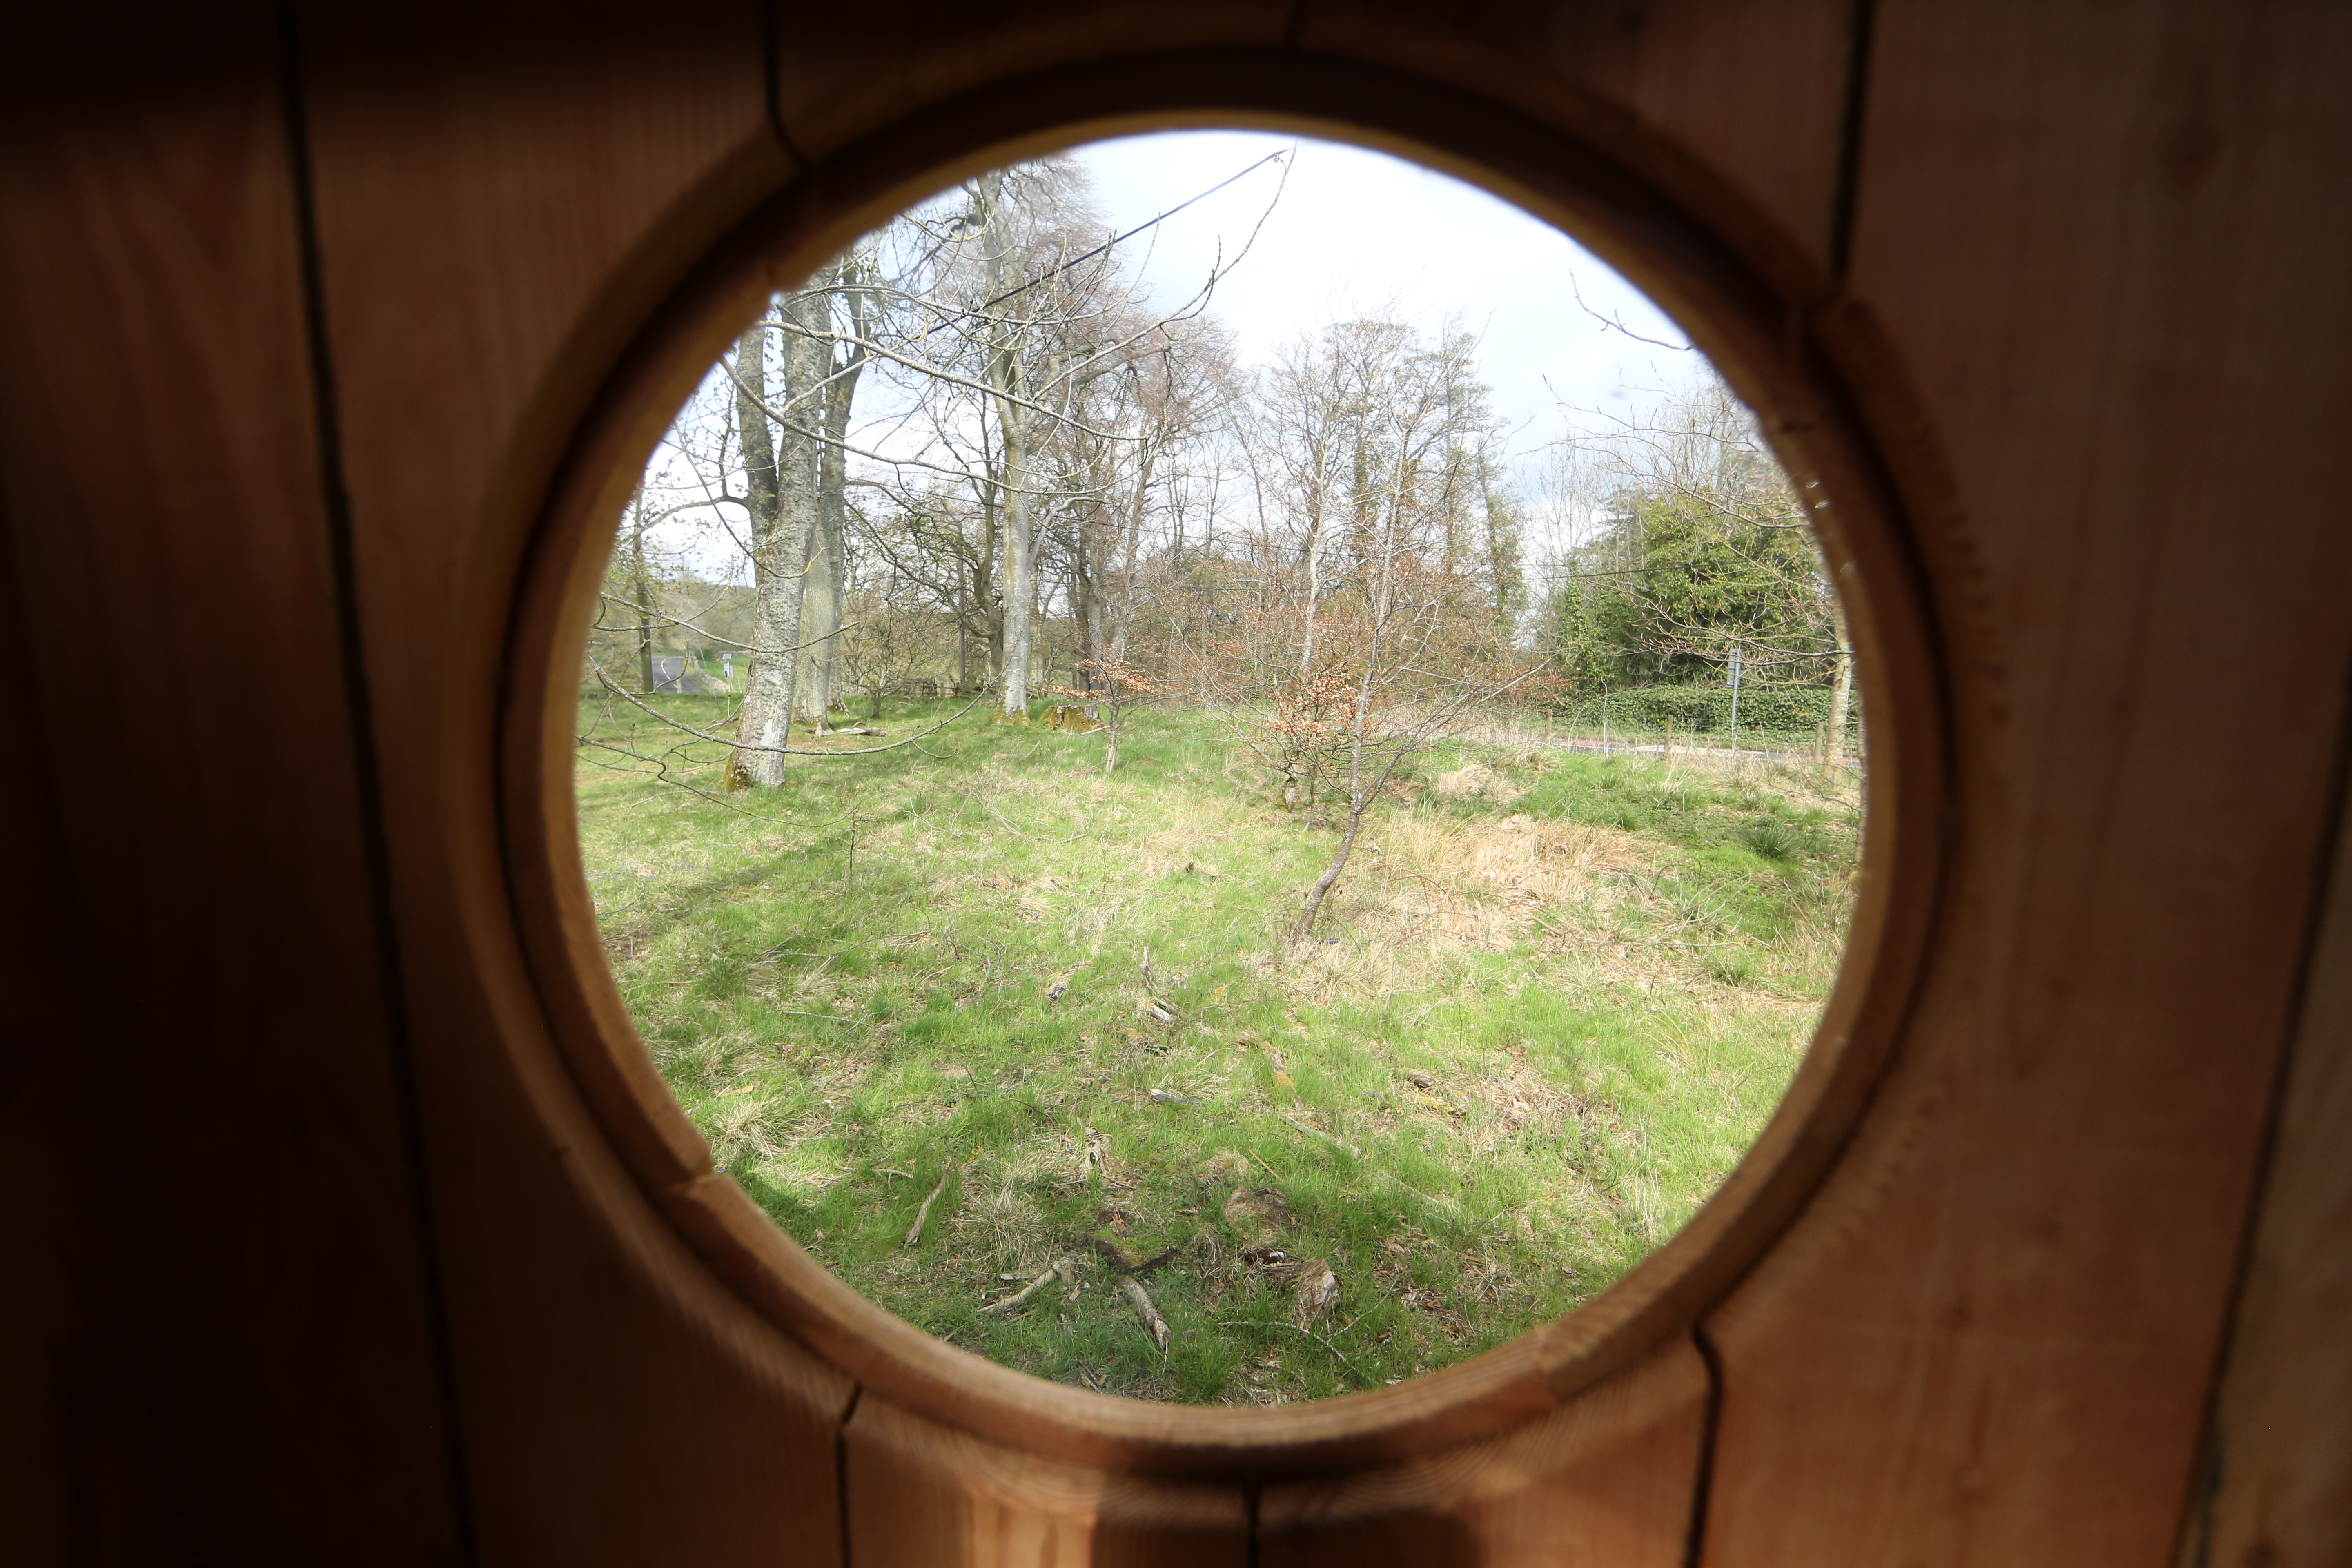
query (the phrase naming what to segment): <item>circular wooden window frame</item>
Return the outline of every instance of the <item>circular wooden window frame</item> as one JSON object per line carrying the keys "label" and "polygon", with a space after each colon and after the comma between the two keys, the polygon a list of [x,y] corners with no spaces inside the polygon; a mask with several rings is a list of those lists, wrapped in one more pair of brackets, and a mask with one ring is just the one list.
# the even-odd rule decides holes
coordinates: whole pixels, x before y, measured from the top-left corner
{"label": "circular wooden window frame", "polygon": [[[1286,54],[1224,53],[1136,58],[1022,77],[934,107],[804,170],[720,242],[645,326],[606,382],[550,490],[518,587],[499,748],[502,843],[520,942],[552,1034],[592,1110],[645,1192],[709,1265],[776,1323],[867,1388],[907,1409],[1029,1452],[1139,1473],[1270,1477],[1322,1471],[1418,1453],[1506,1429],[1559,1405],[1698,1321],[1787,1228],[1853,1133],[1911,1005],[1941,875],[1946,707],[1927,600],[1885,466],[1814,327],[1837,293],[1829,279],[1771,257],[1779,286],[1706,225],[1591,144],[1490,101],[1389,70]],[[1821,536],[1843,593],[1872,736],[1860,883],[1845,960],[1812,1044],[1777,1111],[1722,1186],[1674,1237],[1593,1300],[1481,1356],[1388,1388],[1266,1409],[1163,1405],[1094,1394],[1007,1369],[926,1334],[858,1295],[807,1256],[722,1174],[655,1068],[609,972],[580,857],[573,794],[577,669],[622,502],[676,408],[763,300],[907,205],[982,169],[1115,135],[1205,128],[1282,130],[1382,150],[1464,179],[1559,227],[1620,269],[1674,317],[1757,410],[1789,471],[1822,485]]]}

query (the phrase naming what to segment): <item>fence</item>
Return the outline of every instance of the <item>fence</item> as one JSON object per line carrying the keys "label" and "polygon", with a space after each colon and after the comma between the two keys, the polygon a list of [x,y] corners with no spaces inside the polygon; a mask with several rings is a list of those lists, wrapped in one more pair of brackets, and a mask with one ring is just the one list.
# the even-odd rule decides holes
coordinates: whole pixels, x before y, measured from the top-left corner
{"label": "fence", "polygon": [[1645,723],[1638,713],[1631,723],[1596,704],[1558,709],[1508,710],[1479,716],[1455,733],[1462,739],[1506,746],[1542,747],[1589,754],[1642,756],[1702,765],[1733,767],[1758,763],[1861,770],[1865,752],[1859,722],[1849,722],[1843,744],[1832,744],[1825,720],[1802,728],[1784,725],[1751,727],[1747,721],[1744,693],[1741,721],[1736,739],[1727,727],[1721,733],[1685,726],[1670,716]]}

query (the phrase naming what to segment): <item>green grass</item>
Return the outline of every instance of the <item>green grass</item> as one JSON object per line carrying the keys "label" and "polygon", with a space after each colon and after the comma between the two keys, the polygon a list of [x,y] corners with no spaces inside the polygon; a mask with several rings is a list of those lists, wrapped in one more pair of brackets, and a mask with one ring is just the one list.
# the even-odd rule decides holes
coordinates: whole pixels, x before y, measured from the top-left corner
{"label": "green grass", "polygon": [[[963,720],[915,746],[848,760],[797,760],[782,791],[721,795],[718,751],[592,701],[582,731],[655,755],[691,794],[612,752],[583,747],[579,779],[583,844],[614,971],[663,1073],[725,1167],[793,1237],[868,1297],[925,1330],[1034,1374],[1152,1399],[1261,1404],[1382,1384],[1476,1353],[1590,1298],[1672,1232],[1727,1173],[1785,1089],[1835,972],[1856,844],[1857,808],[1795,773],[1753,782],[1642,760],[1449,745],[1428,753],[1368,818],[1364,842],[1310,944],[1285,956],[1278,940],[1335,842],[1331,825],[1283,814],[1237,745],[1205,714],[1154,711],[1134,719],[1116,776],[1101,776],[1101,739]],[[1118,1266],[1167,1255],[1142,1278],[1173,1334],[1157,1347],[1117,1288]],[[1066,1255],[1082,1265],[1011,1314],[980,1311]],[[896,742],[953,710],[912,703],[883,721]],[[1328,1263],[1338,1300],[1302,1305],[1296,1280]],[[725,699],[680,700],[681,717],[716,729]],[[919,1247],[902,1245],[917,1209],[947,1175]]]}

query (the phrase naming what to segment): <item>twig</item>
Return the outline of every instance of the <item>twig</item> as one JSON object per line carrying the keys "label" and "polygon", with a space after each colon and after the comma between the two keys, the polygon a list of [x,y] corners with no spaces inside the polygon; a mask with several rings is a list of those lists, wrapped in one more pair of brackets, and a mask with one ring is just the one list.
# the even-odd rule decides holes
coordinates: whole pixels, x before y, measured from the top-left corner
{"label": "twig", "polygon": [[1169,1345],[1171,1331],[1166,1321],[1142,1285],[1131,1273],[1121,1277],[1120,1287],[1135,1307],[1144,1329],[1156,1344],[1164,1349]]}
{"label": "twig", "polygon": [[798,1016],[842,1024],[863,1026],[867,1020],[852,1016],[844,1016],[784,1009],[774,1009],[782,1016]]}
{"label": "twig", "polygon": [[920,1206],[911,1226],[905,1238],[904,1246],[909,1248],[919,1246],[931,1208],[953,1177],[954,1172],[951,1168],[942,1173],[938,1184]]}
{"label": "twig", "polygon": [[1115,1244],[1100,1237],[1092,1240],[1092,1247],[1110,1266],[1116,1273],[1140,1278],[1152,1273],[1179,1256],[1193,1238],[1171,1246],[1142,1262],[1130,1264]]}
{"label": "twig", "polygon": [[1019,1307],[1054,1280],[1076,1267],[1076,1258],[1065,1257],[1054,1261],[1024,1289],[1014,1294],[982,1307],[980,1310],[982,1314],[1007,1311]]}
{"label": "twig", "polygon": [[1218,1326],[1251,1329],[1271,1327],[1288,1328],[1316,1341],[1360,1376],[1370,1378],[1360,1364],[1323,1336],[1295,1323],[1280,1320],[1265,1322],[1238,1321],[1220,1321]]}

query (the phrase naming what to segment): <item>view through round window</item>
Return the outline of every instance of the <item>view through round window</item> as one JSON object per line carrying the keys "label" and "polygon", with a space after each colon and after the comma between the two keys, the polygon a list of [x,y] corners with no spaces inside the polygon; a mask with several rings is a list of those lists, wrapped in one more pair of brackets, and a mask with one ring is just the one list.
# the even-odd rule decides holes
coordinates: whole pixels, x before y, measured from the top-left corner
{"label": "view through round window", "polygon": [[1392,1384],[1492,1347],[1590,1299],[1672,1234],[1738,1162],[1788,1086],[1838,973],[1860,840],[1862,729],[1851,646],[1798,489],[1713,368],[1636,289],[1555,230],[1465,184],[1378,153],[1253,132],[1128,138],[982,174],[913,208],[768,305],[680,410],[622,517],[581,679],[577,790],[583,853],[614,975],[664,1077],[729,1173],[809,1252],[875,1302],[948,1341],[1037,1375],[1144,1399],[1263,1405]]}

